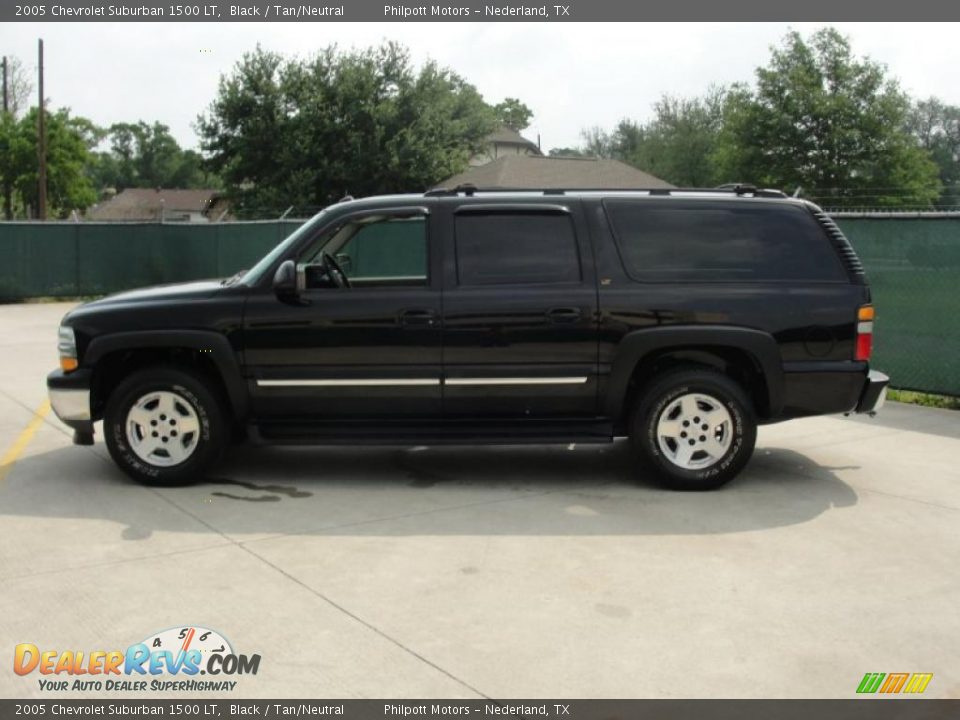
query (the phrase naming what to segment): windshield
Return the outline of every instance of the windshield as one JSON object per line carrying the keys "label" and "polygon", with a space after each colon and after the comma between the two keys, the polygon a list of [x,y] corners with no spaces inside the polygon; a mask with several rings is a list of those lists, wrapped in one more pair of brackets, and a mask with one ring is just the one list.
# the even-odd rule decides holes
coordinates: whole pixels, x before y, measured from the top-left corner
{"label": "windshield", "polygon": [[316,226],[317,222],[327,213],[329,209],[325,209],[304,223],[275,247],[244,275],[241,282],[246,285],[253,285],[259,282],[274,262],[304,235]]}

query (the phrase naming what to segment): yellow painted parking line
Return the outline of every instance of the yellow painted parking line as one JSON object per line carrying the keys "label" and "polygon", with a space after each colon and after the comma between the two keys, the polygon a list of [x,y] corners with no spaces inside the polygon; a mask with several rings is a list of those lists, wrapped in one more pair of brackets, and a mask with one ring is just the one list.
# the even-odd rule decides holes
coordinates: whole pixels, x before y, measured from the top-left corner
{"label": "yellow painted parking line", "polygon": [[9,472],[29,443],[32,438],[44,421],[51,408],[49,400],[45,400],[39,407],[27,425],[0,460],[0,484],[4,481]]}

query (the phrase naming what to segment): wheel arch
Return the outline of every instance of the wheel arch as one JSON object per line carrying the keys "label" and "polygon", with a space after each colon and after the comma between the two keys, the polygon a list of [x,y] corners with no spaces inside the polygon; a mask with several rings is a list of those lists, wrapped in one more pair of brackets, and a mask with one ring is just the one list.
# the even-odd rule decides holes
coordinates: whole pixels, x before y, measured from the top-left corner
{"label": "wheel arch", "polygon": [[770,334],[750,328],[723,326],[661,327],[632,331],[621,340],[607,382],[604,410],[608,417],[622,420],[645,381],[665,369],[679,365],[702,365],[717,368],[741,383],[752,397],[758,417],[765,419],[776,416],[781,411],[783,403],[783,373],[781,355],[776,341]]}
{"label": "wheel arch", "polygon": [[219,333],[203,331],[133,331],[94,337],[82,357],[83,364],[92,368],[92,399],[101,411],[109,395],[122,379],[134,371],[151,364],[167,363],[196,370],[216,383],[216,388],[226,401],[235,420],[240,421],[247,415],[249,401],[247,391],[235,354],[227,338]]}

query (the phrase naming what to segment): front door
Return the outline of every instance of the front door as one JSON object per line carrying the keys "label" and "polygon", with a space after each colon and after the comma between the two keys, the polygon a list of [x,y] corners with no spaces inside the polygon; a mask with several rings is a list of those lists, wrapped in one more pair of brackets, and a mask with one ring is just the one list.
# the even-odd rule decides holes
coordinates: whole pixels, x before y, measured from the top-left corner
{"label": "front door", "polygon": [[[322,229],[296,259],[303,287],[298,298],[284,300],[268,289],[249,297],[244,320],[245,357],[256,416],[269,421],[309,422],[341,419],[371,419],[438,418],[441,414],[441,310],[438,253],[434,251],[430,216],[423,207],[361,212],[336,221],[335,226]],[[350,287],[342,287],[328,265],[330,258],[346,277]]]}
{"label": "front door", "polygon": [[446,205],[444,319],[444,412],[447,417],[484,417],[490,419],[594,418],[597,410],[597,359],[598,339],[597,298],[592,257],[586,231],[574,200],[558,204],[514,204],[478,203]]}

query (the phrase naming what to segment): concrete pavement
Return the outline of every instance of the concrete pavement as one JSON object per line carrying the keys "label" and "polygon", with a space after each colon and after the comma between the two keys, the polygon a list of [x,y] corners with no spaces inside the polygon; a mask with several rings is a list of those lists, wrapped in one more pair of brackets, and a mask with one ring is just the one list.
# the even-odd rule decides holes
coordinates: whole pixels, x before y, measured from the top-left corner
{"label": "concrete pavement", "polygon": [[[864,672],[934,672],[925,697],[960,697],[960,468],[960,413],[889,403],[876,419],[819,418],[763,427],[754,459],[740,478],[718,493],[680,494],[657,489],[635,478],[624,442],[610,446],[461,448],[237,448],[209,483],[157,490],[134,484],[112,465],[100,437],[93,448],[72,446],[68,431],[48,412],[0,478],[0,657],[0,697],[41,697],[37,673],[21,678],[9,669],[14,646],[25,641],[49,649],[121,649],[165,628],[192,624],[219,630],[239,652],[263,656],[258,674],[242,677],[230,697],[627,697],[852,697]],[[10,452],[45,401],[44,376],[56,363],[56,327],[66,304],[0,305],[0,455]]]}

